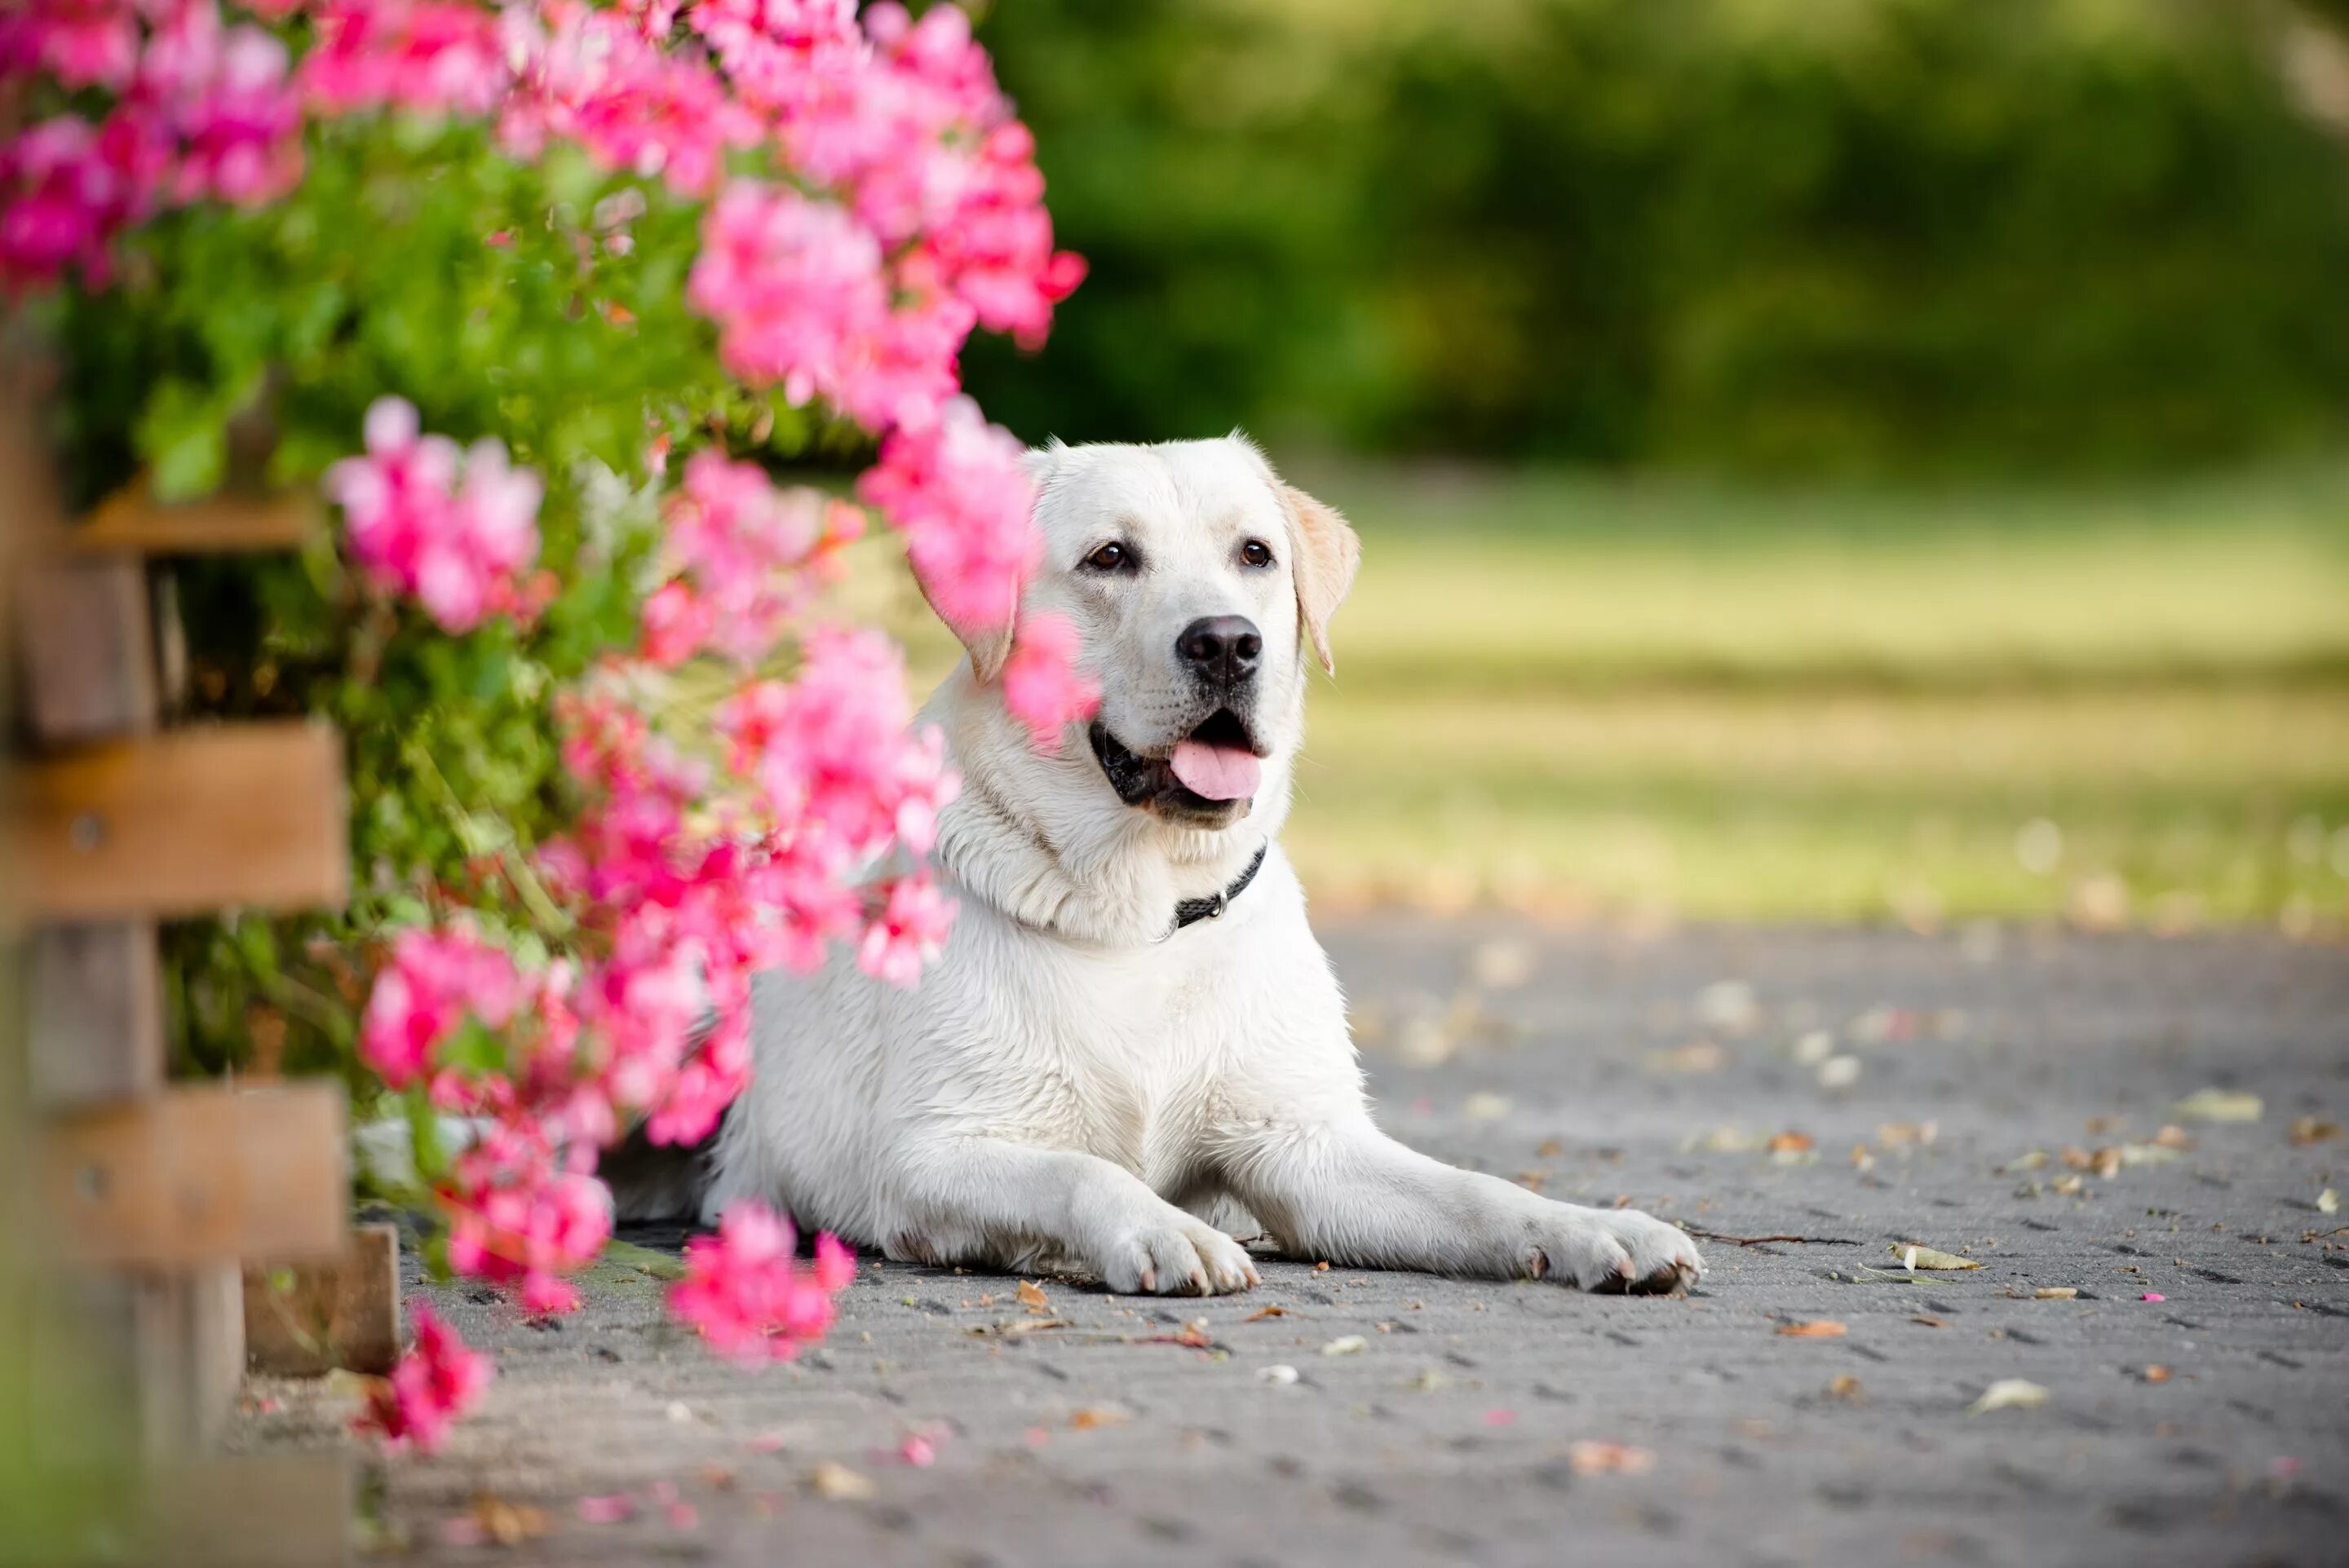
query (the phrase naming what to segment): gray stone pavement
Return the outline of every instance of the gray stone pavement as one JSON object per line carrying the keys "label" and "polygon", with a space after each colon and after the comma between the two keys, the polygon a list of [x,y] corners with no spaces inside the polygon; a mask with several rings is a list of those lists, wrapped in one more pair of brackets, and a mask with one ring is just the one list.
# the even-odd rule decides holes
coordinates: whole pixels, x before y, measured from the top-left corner
{"label": "gray stone pavement", "polygon": [[[484,1290],[433,1291],[467,1337],[498,1353],[500,1381],[440,1455],[381,1465],[369,1509],[387,1543],[434,1563],[809,1564],[1618,1563],[2349,1563],[2349,1221],[2319,1195],[2349,1185],[2349,1144],[2298,1119],[2349,1123],[2349,952],[2240,934],[2165,939],[1981,930],[1929,938],[1891,932],[1699,929],[1652,938],[1394,917],[1324,929],[1353,997],[1385,1124],[1419,1147],[1591,1203],[1627,1202],[1704,1232],[1819,1240],[1706,1244],[1711,1275],[1687,1300],[1585,1298],[1555,1287],[1268,1264],[1257,1292],[1208,1302],[1112,1297],[1074,1283],[1045,1282],[1060,1327],[1030,1330],[1010,1278],[867,1263],[827,1346],[794,1366],[746,1370],[714,1360],[662,1319],[658,1284],[625,1266],[599,1264],[584,1313],[545,1326]],[[335,1442],[343,1397],[319,1385],[265,1384],[237,1425],[241,1448]],[[2260,1097],[2256,1121],[2186,1120],[2175,1102],[2213,1087]],[[1915,1241],[1982,1261],[1974,1272],[1907,1275],[1889,1246]],[[515,1547],[450,1545],[445,1532],[482,1497]],[[1969,1412],[1992,1384],[2020,1377],[2046,1391],[2044,1404]],[[579,1496],[627,1492],[637,1511],[624,1523],[585,1522]],[[898,1457],[916,1433],[936,1440],[929,1467]],[[1781,1332],[1824,1319],[1841,1335]],[[2173,1123],[2193,1147],[2155,1141]]]}

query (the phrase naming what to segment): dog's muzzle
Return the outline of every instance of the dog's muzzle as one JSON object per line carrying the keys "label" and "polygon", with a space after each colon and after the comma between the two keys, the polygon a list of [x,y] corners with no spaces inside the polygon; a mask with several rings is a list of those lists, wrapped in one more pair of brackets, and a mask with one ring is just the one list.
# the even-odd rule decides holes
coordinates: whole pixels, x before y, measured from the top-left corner
{"label": "dog's muzzle", "polygon": [[1102,773],[1123,803],[1201,825],[1224,825],[1248,814],[1257,785],[1262,752],[1245,721],[1229,708],[1218,708],[1163,757],[1150,757],[1122,743],[1098,720],[1089,727],[1089,739]]}

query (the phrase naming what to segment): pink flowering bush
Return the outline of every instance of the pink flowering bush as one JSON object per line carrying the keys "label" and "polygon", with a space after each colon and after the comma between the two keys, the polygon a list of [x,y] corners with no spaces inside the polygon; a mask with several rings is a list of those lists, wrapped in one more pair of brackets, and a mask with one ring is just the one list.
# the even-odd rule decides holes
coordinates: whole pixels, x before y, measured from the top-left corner
{"label": "pink flowering bush", "polygon": [[[182,567],[192,707],[204,715],[326,714],[347,739],[357,898],[334,915],[191,924],[169,936],[179,1043],[200,1064],[341,1073],[363,1102],[415,1130],[416,1182],[386,1194],[433,1212],[432,1265],[510,1288],[523,1311],[564,1312],[611,1226],[597,1157],[634,1127],[661,1143],[705,1138],[746,1082],[750,977],[841,959],[908,986],[947,940],[956,907],[924,864],[957,785],[936,733],[915,728],[900,652],[877,630],[836,623],[825,598],[871,510],[896,531],[928,600],[961,635],[1010,643],[1000,694],[1042,748],[1061,743],[1096,702],[1066,624],[1018,613],[1037,554],[1019,445],[959,392],[958,356],[974,330],[1040,345],[1083,263],[1055,249],[1033,151],[961,9],[815,0],[26,0],[0,14],[0,86],[18,113],[0,156],[0,284],[55,364],[54,436],[68,496],[85,505],[133,482],[169,500],[243,490],[317,495],[332,531],[305,553]],[[693,1250],[676,1308],[723,1353],[771,1357],[821,1335],[854,1264],[828,1236],[802,1269],[788,1223],[744,1208]],[[486,1367],[419,1307],[416,1348],[365,1418],[387,1440],[429,1447],[487,1379]],[[854,482],[822,465],[874,454]]]}

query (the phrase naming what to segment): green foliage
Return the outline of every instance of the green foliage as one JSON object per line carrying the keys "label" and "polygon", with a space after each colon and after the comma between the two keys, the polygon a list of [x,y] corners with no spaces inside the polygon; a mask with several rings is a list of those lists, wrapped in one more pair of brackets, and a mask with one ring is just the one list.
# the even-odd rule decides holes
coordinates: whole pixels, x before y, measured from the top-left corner
{"label": "green foliage", "polygon": [[1489,0],[1441,7],[1214,0],[1019,0],[988,23],[1000,70],[1039,137],[1061,232],[1094,267],[1038,361],[978,347],[968,377],[989,409],[1031,438],[1215,434],[1233,423],[1373,447],[1815,471],[2158,467],[2313,441],[2334,432],[2349,386],[2349,318],[2336,300],[2349,260],[2349,162],[2283,84],[2279,14],[2214,0]]}
{"label": "green foliage", "polygon": [[322,716],[339,727],[347,746],[357,898],[346,915],[191,923],[168,936],[175,1043],[183,1067],[215,1068],[262,1048],[295,1068],[345,1070],[369,935],[391,916],[417,914],[454,889],[521,914],[521,857],[562,819],[566,789],[550,710],[553,693],[633,640],[650,545],[644,454],[654,437],[714,428],[736,452],[781,462],[835,449],[843,438],[795,410],[734,391],[716,362],[714,332],[685,307],[683,270],[696,248],[698,212],[649,182],[603,175],[564,148],[531,165],[501,157],[482,127],[372,116],[312,128],[306,179],[288,199],[254,212],[209,207],[173,213],[131,237],[121,282],[103,294],[67,294],[47,307],[64,377],[54,424],[70,500],[83,506],[142,475],[165,500],[229,490],[315,491],[329,464],[358,449],[367,407],[387,391],[417,404],[425,429],[467,441],[494,435],[545,480],[541,561],[560,589],[531,626],[496,616],[465,636],[448,636],[414,609],[364,596],[327,538],[300,555],[188,562],[177,573],[197,717]]}

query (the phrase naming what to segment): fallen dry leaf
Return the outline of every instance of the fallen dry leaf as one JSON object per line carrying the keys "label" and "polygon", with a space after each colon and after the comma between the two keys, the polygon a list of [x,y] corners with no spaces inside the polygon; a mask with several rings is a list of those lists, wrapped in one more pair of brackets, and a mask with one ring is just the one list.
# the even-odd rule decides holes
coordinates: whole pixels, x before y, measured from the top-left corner
{"label": "fallen dry leaf", "polygon": [[2149,1364],[2144,1367],[2141,1375],[2144,1381],[2149,1384],[2159,1384],[2168,1382],[2172,1377],[2170,1369],[2165,1366],[2155,1364]]}
{"label": "fallen dry leaf", "polygon": [[1031,1312],[1045,1313],[1050,1312],[1050,1301],[1046,1292],[1037,1284],[1023,1280],[1019,1283],[1017,1295],[1020,1303]]}
{"label": "fallen dry leaf", "polygon": [[2288,1129],[2287,1136],[2292,1144],[2303,1147],[2342,1137],[2342,1129],[2337,1123],[2316,1116],[2304,1116],[2294,1119]]}
{"label": "fallen dry leaf", "polygon": [[512,1503],[494,1494],[482,1491],[472,1498],[471,1512],[482,1538],[511,1548],[545,1534],[549,1526],[545,1513],[534,1506]]}
{"label": "fallen dry leaf", "polygon": [[2190,1151],[2196,1147],[2195,1140],[2183,1129],[2172,1124],[2165,1124],[2151,1140],[2157,1146],[2178,1151]]}
{"label": "fallen dry leaf", "polygon": [[2078,1295],[2077,1287],[2060,1286],[2056,1287],[2036,1287],[2033,1293],[2033,1298],[2043,1300],[2067,1300],[2075,1298]]}
{"label": "fallen dry leaf", "polygon": [[1980,1262],[1916,1243],[1896,1243],[1888,1247],[1888,1251],[1901,1258],[1903,1267],[1911,1271],[1923,1270],[1959,1271],[1978,1269],[1983,1266]]}
{"label": "fallen dry leaf", "polygon": [[1015,1337],[1043,1331],[1060,1329],[1074,1326],[1072,1320],[1060,1317],[1031,1317],[965,1327],[965,1332],[973,1336],[994,1337]]}
{"label": "fallen dry leaf", "polygon": [[1865,1393],[1859,1379],[1852,1374],[1839,1374],[1832,1378],[1827,1387],[1827,1393],[1830,1398],[1857,1404],[1866,1402]]}
{"label": "fallen dry leaf", "polygon": [[1621,1474],[1642,1474],[1653,1469],[1656,1456],[1650,1450],[1616,1441],[1583,1439],[1570,1444],[1568,1455],[1568,1467],[1574,1474],[1581,1476],[1613,1473]]}
{"label": "fallen dry leaf", "polygon": [[2246,1092],[2207,1087],[2179,1100],[2173,1109],[2181,1119],[2231,1122],[2247,1122],[2260,1119],[2263,1112],[2263,1103],[2259,1096]]}
{"label": "fallen dry leaf", "polygon": [[1949,1326],[1946,1321],[1939,1317],[1927,1315],[1915,1315],[1909,1319],[1913,1323],[1934,1329],[1945,1328]]}
{"label": "fallen dry leaf", "polygon": [[1563,1154],[1564,1147],[1561,1141],[1554,1137],[1544,1140],[1536,1150],[1537,1158],[1555,1158]]}
{"label": "fallen dry leaf", "polygon": [[1084,1407],[1073,1412],[1070,1418],[1071,1427],[1079,1430],[1089,1430],[1107,1427],[1126,1424],[1133,1418],[1129,1412],[1113,1406]]}
{"label": "fallen dry leaf", "polygon": [[1838,1321],[1823,1319],[1784,1325],[1775,1329],[1779,1336],[1827,1338],[1844,1336],[1847,1332],[1847,1325]]}
{"label": "fallen dry leaf", "polygon": [[2052,1183],[2052,1189],[2061,1195],[2076,1196],[2084,1191],[2084,1181],[2081,1176],[2075,1174],[2064,1177]]}
{"label": "fallen dry leaf", "polygon": [[826,1460],[817,1465],[809,1475],[808,1485],[818,1496],[833,1501],[861,1501],[872,1498],[877,1490],[871,1480],[836,1461]]}
{"label": "fallen dry leaf", "polygon": [[1811,1150],[1815,1146],[1816,1140],[1808,1134],[1790,1130],[1769,1138],[1765,1147],[1767,1151],[1773,1154],[1797,1153]]}
{"label": "fallen dry leaf", "polygon": [[1969,1413],[1979,1414],[2006,1408],[2032,1408],[2046,1404],[2051,1397],[2049,1389],[2023,1378],[2005,1378],[1992,1382],[1975,1403],[1969,1408]]}
{"label": "fallen dry leaf", "polygon": [[1242,1321],[1250,1322],[1288,1315],[1288,1309],[1279,1305],[1267,1305],[1250,1315]]}
{"label": "fallen dry leaf", "polygon": [[2323,1213],[2331,1214],[2337,1212],[2340,1208],[2340,1201],[2337,1191],[2331,1188],[2325,1188],[2318,1196],[2315,1202],[2317,1209]]}
{"label": "fallen dry leaf", "polygon": [[1349,1335],[1331,1339],[1320,1347],[1320,1354],[1325,1357],[1337,1357],[1361,1353],[1366,1347],[1367,1342],[1363,1336]]}

